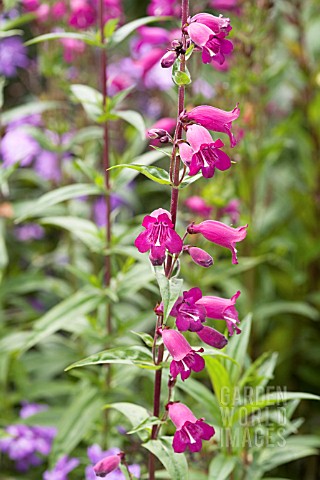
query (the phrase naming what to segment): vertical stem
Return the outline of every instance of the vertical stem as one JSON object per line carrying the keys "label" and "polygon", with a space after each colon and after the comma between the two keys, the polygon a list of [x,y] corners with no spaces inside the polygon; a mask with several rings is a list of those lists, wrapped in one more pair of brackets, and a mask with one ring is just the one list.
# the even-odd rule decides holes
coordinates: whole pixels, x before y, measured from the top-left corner
{"label": "vertical stem", "polygon": [[[179,181],[180,159],[176,154],[176,141],[182,138],[182,125],[180,121],[180,116],[184,109],[185,95],[185,87],[180,85],[178,93],[178,104],[177,121],[173,144],[173,148],[170,165],[170,170],[173,174],[173,185],[171,189],[171,196],[170,211],[173,223],[175,228],[177,215],[179,190],[178,191]],[[160,409],[161,384],[162,378],[162,369],[155,371],[154,398],[154,404],[153,415],[159,417]],[[181,29],[187,23],[187,19],[189,15],[189,0],[182,0],[181,7]],[[155,480],[155,457],[151,452],[149,458],[149,480]],[[172,257],[168,255],[165,271],[167,277],[171,275]],[[157,360],[156,364],[158,365],[163,361],[164,348],[163,344],[159,347]],[[186,65],[185,55],[181,55],[180,60],[180,71],[184,72]],[[152,429],[151,439],[156,439],[159,431],[157,425],[154,425]],[[183,32],[181,39],[184,48],[186,51],[186,38]]]}
{"label": "vertical stem", "polygon": [[[102,153],[106,195],[106,249],[109,250],[111,242],[111,228],[110,209],[111,205],[110,198],[110,174],[109,170],[110,165],[109,152],[108,123],[106,119],[103,125],[103,155]],[[103,101],[103,111],[105,110],[107,102],[107,56],[106,47],[100,49],[100,78]],[[99,11],[98,16],[99,20],[100,38],[101,44],[105,44],[104,27],[104,0],[99,0]],[[111,277],[111,263],[110,254],[105,255],[105,285],[108,289],[110,285]],[[108,301],[107,308],[106,329],[109,336],[112,330],[111,317],[111,307]]]}

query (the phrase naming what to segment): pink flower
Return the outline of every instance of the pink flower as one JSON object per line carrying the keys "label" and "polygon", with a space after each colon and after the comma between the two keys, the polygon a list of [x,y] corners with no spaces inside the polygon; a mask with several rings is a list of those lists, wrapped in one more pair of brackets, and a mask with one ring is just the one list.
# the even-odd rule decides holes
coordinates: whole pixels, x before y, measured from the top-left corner
{"label": "pink flower", "polygon": [[193,224],[189,225],[187,229],[188,233],[191,234],[201,233],[206,239],[218,245],[222,246],[231,250],[232,254],[232,264],[238,264],[237,255],[237,251],[235,245],[237,242],[241,241],[246,237],[248,225],[243,226],[235,228],[229,226],[223,223],[216,221],[210,220],[206,220],[197,225]]}
{"label": "pink flower", "polygon": [[238,317],[238,313],[235,307],[236,301],[240,295],[240,291],[237,291],[236,294],[231,297],[231,299],[227,299],[213,296],[204,296],[197,301],[197,305],[205,307],[207,317],[215,319],[220,319],[226,321],[227,327],[231,337],[235,331],[238,335],[241,331],[237,326],[240,322]]}
{"label": "pink flower", "polygon": [[220,217],[224,215],[228,215],[232,224],[234,224],[238,223],[240,215],[239,206],[240,208],[240,203],[239,199],[232,199],[234,200],[230,200],[228,204],[224,207],[220,209],[219,208],[218,215]]}
{"label": "pink flower", "polygon": [[212,211],[212,207],[207,204],[201,197],[197,196],[192,196],[187,199],[184,202],[187,207],[188,208],[195,213],[205,218],[206,218],[210,215]]}
{"label": "pink flower", "polygon": [[63,18],[66,14],[67,13],[67,9],[65,3],[66,2],[62,0],[58,0],[60,1],[55,2],[52,7],[52,14],[53,18],[58,20],[59,19]]}
{"label": "pink flower", "polygon": [[205,343],[215,348],[221,349],[225,347],[228,342],[227,338],[222,334],[218,331],[208,326],[203,326],[203,328],[197,332],[196,332],[200,339]]}
{"label": "pink flower", "polygon": [[183,246],[183,242],[179,235],[175,232],[170,213],[166,210],[160,208],[145,217],[142,223],[146,230],[139,234],[135,241],[135,245],[141,253],[151,250],[149,258],[153,265],[160,265],[165,261],[166,248],[172,254],[177,254],[181,252]]}
{"label": "pink flower", "polygon": [[72,63],[78,55],[83,53],[85,50],[86,46],[84,42],[80,40],[71,38],[65,38],[60,40],[64,48],[63,56],[65,61],[69,63]]}
{"label": "pink flower", "polygon": [[121,461],[121,455],[111,455],[113,456],[108,456],[104,458],[96,464],[93,468],[95,475],[99,477],[104,477],[118,468]]}
{"label": "pink flower", "polygon": [[193,122],[199,124],[204,127],[208,129],[213,131],[225,133],[229,136],[231,147],[235,146],[237,142],[231,131],[232,123],[234,121],[238,118],[240,113],[240,110],[237,105],[232,111],[225,111],[211,106],[203,105],[194,108],[188,112],[183,115],[181,119],[184,122]]}
{"label": "pink flower", "polygon": [[207,129],[199,125],[191,125],[187,127],[187,132],[186,136],[188,143],[184,142],[179,144],[179,150],[181,159],[189,168],[189,175],[194,176],[201,170],[204,177],[209,178],[213,177],[216,168],[223,171],[231,167],[231,161],[227,154],[219,149],[225,145],[220,139],[214,141]]}
{"label": "pink flower", "polygon": [[96,12],[94,8],[90,3],[85,0],[71,0],[71,15],[69,19],[69,24],[75,28],[81,29],[85,29],[89,27],[94,24],[95,24],[96,20]]}
{"label": "pink flower", "polygon": [[180,11],[179,6],[176,1],[177,0],[151,0],[147,10],[148,15],[161,16],[165,16],[178,15]]}
{"label": "pink flower", "polygon": [[196,305],[196,301],[202,298],[202,292],[198,287],[194,287],[188,291],[183,291],[183,298],[180,297],[175,304],[170,314],[172,316],[176,317],[176,325],[179,331],[185,331],[189,330],[193,332],[197,332],[203,328],[202,324],[205,320],[206,314],[205,308]]}
{"label": "pink flower", "polygon": [[202,61],[205,63],[209,63],[213,60],[221,65],[224,63],[225,59],[224,55],[230,54],[233,49],[233,45],[231,41],[225,39],[231,29],[229,18],[218,17],[205,13],[200,13],[188,20],[189,24],[186,29],[191,39],[197,47],[200,47],[202,51]]}
{"label": "pink flower", "polygon": [[173,442],[173,448],[176,453],[183,453],[187,448],[192,452],[197,452],[201,450],[202,446],[202,440],[208,440],[213,436],[215,432],[214,428],[203,421],[205,419],[197,419],[186,405],[176,402],[167,404],[169,416],[177,429],[174,435]]}
{"label": "pink flower", "polygon": [[[193,350],[182,334],[175,330],[171,329],[163,329],[162,334],[163,342],[166,347],[173,358],[173,359],[170,365],[170,373],[173,378],[175,378],[180,374],[183,381],[189,377],[192,371],[199,372],[204,369],[205,364],[204,359]],[[200,353],[204,349],[199,349]]]}

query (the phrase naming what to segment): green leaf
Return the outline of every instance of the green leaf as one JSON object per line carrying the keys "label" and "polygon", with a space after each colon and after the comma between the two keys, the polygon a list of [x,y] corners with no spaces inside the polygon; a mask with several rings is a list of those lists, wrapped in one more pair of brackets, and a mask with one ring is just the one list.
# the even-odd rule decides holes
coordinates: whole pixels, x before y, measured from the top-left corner
{"label": "green leaf", "polygon": [[1,123],[3,127],[14,121],[31,114],[41,113],[47,110],[52,110],[52,109],[65,107],[66,106],[62,103],[50,101],[44,102],[36,101],[38,102],[30,102],[26,104],[6,111],[1,114]]}
{"label": "green leaf", "polygon": [[202,178],[203,178],[202,172],[197,174],[192,176],[187,175],[185,176],[183,181],[182,182],[179,186],[179,189],[182,189]]}
{"label": "green leaf", "polygon": [[54,465],[60,456],[69,454],[81,441],[94,423],[98,416],[101,415],[101,409],[103,402],[97,390],[87,385],[82,385],[80,390],[76,393],[72,402],[68,405],[63,414],[58,425],[58,433],[54,440],[50,456],[50,461],[51,465]]}
{"label": "green leaf", "polygon": [[138,171],[144,175],[148,178],[157,183],[164,185],[169,185],[171,184],[168,172],[161,168],[153,166],[147,166],[132,164],[121,164],[119,165],[114,165],[108,169],[111,170],[121,168],[119,169],[127,168]]}
{"label": "green leaf", "polygon": [[162,272],[162,267],[155,267],[155,273],[156,277],[160,290],[162,300],[163,304],[163,318],[164,324],[168,317],[173,306],[180,295],[183,283],[183,279],[175,278],[174,277],[169,280]]}
{"label": "green leaf", "polygon": [[235,468],[236,462],[236,458],[232,457],[228,457],[222,454],[218,454],[214,458],[210,464],[209,469],[209,473],[208,480],[226,480]]}
{"label": "green leaf", "polygon": [[149,436],[153,425],[159,424],[160,422],[159,418],[150,416],[148,412],[145,408],[135,404],[127,402],[123,402],[119,403],[108,404],[104,407],[108,409],[111,408],[115,409],[125,416],[130,422],[132,426],[131,430],[126,433],[131,434],[142,432],[144,433],[139,435],[143,440],[147,439],[145,430],[147,430]]}
{"label": "green leaf", "polygon": [[[138,156],[134,158],[130,164],[131,165],[139,165],[143,167],[149,166],[155,162],[163,158],[164,156],[163,152],[154,151],[150,151]],[[135,170],[133,169],[129,170],[124,168],[116,178],[114,182],[114,191],[125,186],[131,181],[140,173],[139,170]]]}
{"label": "green leaf", "polygon": [[112,19],[108,20],[104,27],[104,37],[107,39],[112,36],[119,22],[119,19],[117,18],[110,18]]}
{"label": "green leaf", "polygon": [[65,32],[57,32],[53,33],[49,33],[38,36],[31,39],[24,43],[28,46],[48,41],[59,39],[73,39],[80,40],[89,45],[97,46],[101,46],[101,43],[97,39],[95,35],[87,33]]}
{"label": "green leaf", "polygon": [[242,366],[243,368],[245,358],[250,335],[251,327],[251,323],[252,317],[250,313],[241,323],[241,328],[242,332],[238,335],[235,335],[230,339],[225,351],[229,356],[235,359],[239,366],[234,364],[230,366],[229,373],[231,381],[235,384],[240,375]]}
{"label": "green leaf", "polygon": [[72,322],[79,316],[85,315],[95,310],[99,304],[105,302],[105,297],[100,290],[96,290],[84,288],[55,306],[47,313],[34,323],[33,329],[28,340],[23,349],[24,351],[29,349],[46,338],[59,330],[63,330],[65,326]]}
{"label": "green leaf", "polygon": [[169,474],[171,479],[178,480],[188,480],[188,465],[184,454],[178,454],[174,452],[172,445],[172,437],[162,437],[161,439],[155,440],[151,440],[144,444],[142,446],[148,450],[156,456],[163,465]]}
{"label": "green leaf", "polygon": [[309,456],[318,454],[317,450],[312,448],[306,447],[302,445],[297,445],[293,446],[287,445],[281,445],[281,447],[275,448],[275,446],[271,446],[263,450],[260,455],[257,462],[261,469],[265,472],[272,470],[277,467],[295,460]]}
{"label": "green leaf", "polygon": [[216,397],[219,403],[223,407],[231,407],[233,404],[233,386],[227,370],[217,358],[215,358],[204,356],[206,364],[206,368],[208,372]]}
{"label": "green leaf", "polygon": [[68,216],[57,216],[55,217],[47,217],[41,218],[40,224],[45,225],[50,225],[65,229],[67,230],[78,238],[93,252],[102,253],[105,247],[105,242],[101,235],[99,230],[94,223],[88,220],[80,218]]}
{"label": "green leaf", "polygon": [[135,32],[140,27],[147,24],[171,19],[171,17],[157,16],[150,16],[148,17],[144,17],[130,22],[119,28],[114,34],[110,40],[110,45],[113,46],[117,45],[123,41],[126,37]]}
{"label": "green leaf", "polygon": [[75,363],[66,368],[66,372],[71,369],[90,365],[105,364],[123,364],[134,365],[150,369],[159,369],[160,367],[154,365],[151,352],[147,348],[140,346],[132,346],[128,347],[119,347],[99,352]]}
{"label": "green leaf", "polygon": [[110,113],[122,119],[137,129],[140,134],[142,140],[146,140],[146,126],[143,118],[141,114],[135,111],[131,110],[124,110],[120,111],[118,110],[114,110]]}
{"label": "green leaf", "polygon": [[255,309],[255,315],[259,318],[267,319],[273,316],[289,313],[309,318],[313,320],[319,320],[319,313],[317,309],[308,304],[304,302],[299,302],[291,301],[293,302],[285,301],[277,301],[279,302],[274,302],[262,305]]}
{"label": "green leaf", "polygon": [[103,193],[103,189],[91,184],[73,184],[75,185],[70,185],[59,188],[45,194],[35,201],[24,204],[17,210],[16,208],[15,214],[17,215],[16,224],[28,218],[33,218],[41,215],[46,212],[48,208],[65,201],[85,195],[100,195]]}
{"label": "green leaf", "polygon": [[191,78],[189,70],[186,68],[184,72],[180,70],[180,67],[181,63],[179,58],[177,58],[177,59],[173,65],[172,72],[172,79],[175,84],[179,86],[187,85],[191,83]]}
{"label": "green leaf", "polygon": [[73,84],[70,88],[72,93],[81,104],[90,120],[97,122],[104,112],[103,107],[103,97],[101,93],[97,90],[93,88],[86,85],[78,84]]}
{"label": "green leaf", "polygon": [[0,281],[1,283],[2,271],[7,265],[9,260],[5,240],[5,223],[3,219],[0,219]]}

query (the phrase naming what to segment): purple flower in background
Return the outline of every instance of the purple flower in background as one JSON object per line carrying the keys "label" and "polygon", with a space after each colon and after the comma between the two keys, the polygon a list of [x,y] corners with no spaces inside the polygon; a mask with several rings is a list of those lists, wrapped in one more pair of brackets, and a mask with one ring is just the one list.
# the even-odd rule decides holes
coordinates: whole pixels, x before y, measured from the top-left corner
{"label": "purple flower in background", "polygon": [[229,136],[231,147],[234,147],[237,143],[235,138],[231,131],[232,123],[234,121],[238,118],[240,113],[240,110],[237,105],[232,111],[226,111],[219,109],[215,107],[204,105],[196,107],[184,114],[181,118],[183,122],[193,122],[199,124],[204,127],[208,129],[213,131],[225,133]]}
{"label": "purple flower in background", "polygon": [[30,223],[20,226],[16,227],[14,231],[16,238],[21,241],[39,240],[43,238],[45,233],[44,229],[39,225],[34,223]]}
{"label": "purple flower in background", "polygon": [[19,162],[21,166],[29,166],[32,162],[33,159],[39,150],[39,146],[35,139],[31,137],[31,135],[22,127],[18,126],[15,128],[9,128],[3,137],[0,146],[0,151],[3,161],[3,166],[7,167],[16,163]]}
{"label": "purple flower in background", "polygon": [[[104,196],[100,196],[93,204],[93,213],[95,222],[98,227],[104,227],[106,224],[106,219],[107,209],[106,200]],[[126,205],[126,203],[121,196],[115,193],[110,194],[111,207],[111,211],[115,210],[115,209]]]}
{"label": "purple flower in background", "polygon": [[228,204],[224,207],[218,210],[218,217],[220,217],[224,215],[228,215],[232,224],[235,224],[239,222],[240,214],[240,200],[238,199],[232,199],[234,200],[230,200]]}
{"label": "purple flower in background", "polygon": [[[40,465],[43,460],[43,456],[47,456],[50,452],[53,439],[57,432],[55,428],[51,427],[30,426],[17,424],[8,426],[5,430],[8,435],[0,439],[0,451],[6,454],[9,458],[15,462],[15,466],[18,471],[24,472],[28,471],[30,467]],[[25,403],[22,408],[20,414],[21,418],[27,418],[48,408],[44,405],[32,404]],[[58,480],[58,478],[53,479]]]}
{"label": "purple flower in background", "polygon": [[17,68],[25,68],[29,65],[29,60],[27,56],[27,49],[23,44],[23,40],[17,36],[11,36],[0,39],[0,74],[10,78],[15,76],[17,72]]}
{"label": "purple flower in background", "polygon": [[189,234],[195,234],[200,233],[208,240],[218,245],[222,246],[231,250],[232,254],[232,264],[238,264],[237,254],[236,243],[244,240],[247,234],[247,229],[248,225],[243,226],[235,228],[229,226],[221,222],[210,220],[206,220],[197,225],[193,224],[189,225],[187,229]]}
{"label": "purple flower in background", "polygon": [[172,254],[177,254],[181,252],[183,246],[183,242],[179,235],[175,232],[170,213],[166,210],[159,208],[151,213],[151,215],[145,216],[142,225],[146,229],[139,234],[135,241],[135,245],[138,249],[140,253],[144,253],[150,250],[150,260],[153,265],[160,265],[165,261],[166,248]]}
{"label": "purple flower in background", "polygon": [[176,325],[179,331],[185,331],[189,330],[193,332],[197,332],[203,328],[202,322],[205,322],[206,312],[205,308],[204,308],[195,304],[197,301],[202,298],[202,292],[198,287],[194,287],[188,291],[183,291],[183,297],[178,299],[170,313],[170,315],[176,317]]}
{"label": "purple flower in background", "polygon": [[148,7],[147,11],[148,15],[155,16],[165,16],[178,15],[180,11],[179,6],[176,1],[177,0],[151,0]]}
{"label": "purple flower in background", "polygon": [[219,149],[225,145],[220,139],[214,141],[207,129],[199,125],[189,125],[186,133],[187,142],[183,142],[179,144],[179,150],[181,159],[189,168],[189,175],[194,176],[201,170],[202,174],[205,178],[209,178],[213,177],[216,168],[222,171],[229,169],[231,165],[231,162],[229,156]]}
{"label": "purple flower in background", "polygon": [[53,469],[45,471],[43,476],[43,480],[68,480],[68,474],[78,466],[80,462],[77,458],[69,458],[66,454],[60,458]]}
{"label": "purple flower in background", "polygon": [[212,211],[212,207],[206,203],[204,199],[198,196],[192,196],[187,198],[184,203],[191,211],[205,218],[206,218],[210,215]]}
{"label": "purple flower in background", "polygon": [[[112,448],[104,452],[98,444],[94,444],[87,449],[88,458],[93,465],[97,464],[102,461],[115,456],[120,453],[120,449],[116,448]],[[118,467],[117,469],[108,474],[108,480],[125,480],[125,476]],[[88,466],[87,465],[85,472],[86,477],[84,478],[87,480],[98,480],[99,477],[96,474],[93,466]],[[140,465],[134,464],[129,466],[129,470],[136,478],[140,478]]]}
{"label": "purple flower in background", "polygon": [[215,432],[214,428],[203,421],[205,419],[197,419],[189,408],[185,405],[181,403],[176,402],[174,403],[169,403],[167,407],[170,419],[173,422],[177,429],[174,435],[173,442],[173,448],[176,453],[183,453],[187,448],[192,452],[199,452],[202,447],[202,440],[208,440],[213,436]]}
{"label": "purple flower in background", "polygon": [[[205,364],[204,359],[195,351],[191,347],[182,334],[175,330],[171,329],[163,329],[162,334],[163,342],[166,347],[173,358],[170,365],[170,373],[173,378],[176,378],[180,373],[182,381],[183,381],[189,377],[192,371],[199,372],[204,369]],[[203,351],[203,349],[199,349],[198,351]]]}

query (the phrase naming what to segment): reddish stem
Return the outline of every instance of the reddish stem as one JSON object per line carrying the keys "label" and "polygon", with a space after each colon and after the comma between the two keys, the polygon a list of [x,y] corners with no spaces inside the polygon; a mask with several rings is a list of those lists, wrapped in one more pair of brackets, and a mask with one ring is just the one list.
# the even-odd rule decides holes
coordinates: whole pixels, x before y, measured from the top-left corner
{"label": "reddish stem", "polygon": [[[111,207],[110,192],[110,174],[109,170],[110,166],[109,151],[108,124],[107,120],[105,120],[103,126],[103,156],[102,154],[106,194],[106,249],[109,250],[111,243],[111,226],[110,211]],[[103,111],[104,113],[107,103],[107,55],[106,48],[105,46],[100,49],[100,78],[103,101]],[[102,45],[105,45],[104,26],[104,0],[99,0],[99,18],[100,40]],[[111,280],[111,258],[109,252],[105,257],[105,286],[109,288]],[[109,302],[107,305],[107,311],[106,326],[107,334],[110,335],[112,331],[111,316],[111,307]]]}
{"label": "reddish stem", "polygon": [[[185,95],[185,87],[180,85],[178,93],[178,104],[177,121],[173,144],[173,148],[170,166],[170,171],[172,174],[173,185],[171,191],[171,197],[170,212],[175,229],[177,215],[179,190],[178,189],[179,183],[180,159],[176,154],[176,142],[182,138],[182,125],[180,121],[180,116],[184,109]],[[155,372],[154,399],[154,404],[153,415],[159,417],[160,409],[161,384],[162,378],[162,370],[161,368]],[[182,0],[181,17],[181,28],[183,29],[189,15],[189,0]],[[149,480],[155,480],[155,456],[151,453],[149,457]],[[165,271],[167,277],[169,278],[172,272],[172,257],[168,255]],[[163,343],[158,349],[157,366],[163,361],[164,348]],[[159,430],[158,426],[154,425],[152,429],[151,439],[154,440],[158,437]],[[180,71],[184,72],[186,65],[185,55],[181,55]],[[186,39],[184,34],[182,32],[182,41],[183,47],[186,51]]]}

